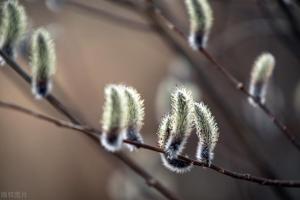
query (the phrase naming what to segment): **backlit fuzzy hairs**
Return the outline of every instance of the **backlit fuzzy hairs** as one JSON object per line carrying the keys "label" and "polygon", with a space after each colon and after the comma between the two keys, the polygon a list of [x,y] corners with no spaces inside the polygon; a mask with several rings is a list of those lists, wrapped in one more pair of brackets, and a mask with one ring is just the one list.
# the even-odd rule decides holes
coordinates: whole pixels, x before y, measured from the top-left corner
{"label": "backlit fuzzy hairs", "polygon": [[199,138],[199,142],[196,157],[198,158],[197,159],[210,165],[214,156],[214,149],[218,140],[219,136],[218,128],[214,118],[209,109],[205,104],[201,102],[202,103],[195,103],[195,125],[197,130],[197,134]]}
{"label": "backlit fuzzy hairs", "polygon": [[31,44],[31,50],[30,54],[31,54],[30,64],[32,68],[32,91],[36,98],[40,99],[48,95],[51,90],[52,86],[52,82],[51,77],[55,72],[56,64],[56,59],[55,48],[53,42],[49,33],[44,29],[40,28],[34,32],[32,37]]}
{"label": "backlit fuzzy hairs", "polygon": [[8,21],[7,12],[4,12],[4,10],[3,3],[0,3],[0,47],[2,48],[3,45],[5,40],[6,36]]}
{"label": "backlit fuzzy hairs", "polygon": [[185,0],[185,2],[189,16],[190,20],[190,29],[189,42],[191,47],[195,50],[197,50],[201,48],[205,48],[211,29],[213,22],[213,13],[211,8],[207,0]]}
{"label": "backlit fuzzy hairs", "polygon": [[158,143],[159,147],[163,149],[165,148],[165,144],[170,135],[170,126],[171,120],[170,115],[165,115],[167,116],[164,116],[159,126],[159,129],[157,134],[158,136]]}
{"label": "backlit fuzzy hairs", "polygon": [[126,98],[124,95],[124,87],[119,85],[114,85],[112,84],[105,87],[105,101],[103,109],[102,124],[102,129],[101,142],[105,149],[109,151],[114,152],[118,151],[122,148],[122,144],[124,137],[126,129],[125,124],[127,118],[127,114],[126,109],[127,109],[126,102]]}
{"label": "backlit fuzzy hairs", "polygon": [[[167,158],[169,157],[164,154],[161,154],[161,158],[164,166],[168,169],[174,172],[180,173],[184,173],[189,171],[192,169],[193,165],[191,164],[176,158]],[[158,133],[158,143],[159,147],[166,151],[166,143],[170,136],[170,133],[171,119],[170,115],[166,115],[162,120],[162,121],[159,127]]]}
{"label": "backlit fuzzy hairs", "polygon": [[[128,112],[126,121],[125,125],[127,128],[126,134],[125,135],[125,139],[140,143],[143,143],[143,139],[140,133],[142,127],[145,114],[144,111],[144,104],[139,93],[134,88],[130,87],[125,87],[124,90],[125,95],[127,99],[127,112]],[[126,145],[131,151],[135,149],[135,146],[126,144]]]}
{"label": "backlit fuzzy hairs", "polygon": [[191,92],[183,88],[177,88],[171,97],[172,103],[171,113],[170,136],[167,141],[166,146],[166,153],[169,158],[176,158],[177,155],[181,153],[183,149],[187,139],[191,132],[193,124],[193,115],[191,114],[194,110],[193,101],[192,97]]}
{"label": "backlit fuzzy hairs", "polygon": [[7,0],[3,5],[3,15],[5,19],[6,17],[6,29],[5,33],[4,42],[2,48],[6,55],[13,59],[15,59],[16,55],[16,47],[24,34],[26,30],[27,22],[27,17],[23,6],[20,5],[17,0]]}
{"label": "backlit fuzzy hairs", "polygon": [[[273,70],[275,66],[275,59],[273,55],[269,53],[262,53],[256,60],[252,69],[250,83],[249,89],[249,93],[257,100],[262,103],[265,103],[265,98],[269,80],[273,72]],[[253,99],[249,98],[249,103],[254,106],[256,106],[256,104],[253,100]]]}

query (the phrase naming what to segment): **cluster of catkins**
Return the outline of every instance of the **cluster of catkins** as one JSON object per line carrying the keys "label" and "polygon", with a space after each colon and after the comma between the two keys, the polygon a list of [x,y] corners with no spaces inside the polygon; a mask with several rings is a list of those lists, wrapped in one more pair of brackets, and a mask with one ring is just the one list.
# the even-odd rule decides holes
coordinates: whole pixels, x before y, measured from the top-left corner
{"label": "cluster of catkins", "polygon": [[[142,99],[140,95],[134,88],[119,84],[112,84],[105,87],[105,100],[103,108],[102,125],[102,133],[100,137],[101,144],[109,151],[114,152],[121,150],[123,145],[123,140],[125,139],[139,143],[143,143],[143,140],[140,131],[143,125],[144,115],[144,104]],[[131,150],[135,149],[133,145],[125,145]]]}
{"label": "cluster of catkins", "polygon": [[[177,158],[183,151],[188,138],[191,134],[193,128],[196,128],[197,134],[199,138],[199,143],[196,158],[200,161],[210,165],[213,158],[213,154],[219,135],[218,129],[215,120],[207,106],[203,103],[198,103],[194,102],[191,92],[184,88],[177,88],[172,95],[172,107],[171,112],[162,119],[158,132],[158,141],[159,147],[165,151],[165,154],[161,154],[163,164],[169,169],[176,172],[185,172],[190,170],[193,165]],[[144,110],[143,101],[138,93],[134,88],[123,85],[112,84],[105,87],[105,101],[103,109],[102,124],[102,134],[100,140],[105,149],[109,151],[114,152],[121,150],[123,146],[123,140],[129,140],[138,143],[144,143],[140,131],[142,127],[144,118]],[[132,151],[135,146],[126,144]]]}
{"label": "cluster of catkins", "polygon": [[[32,32],[30,44],[31,44],[30,53],[30,63],[32,74],[32,91],[34,95],[38,100],[46,96],[51,91],[52,85],[51,80],[51,76],[55,73],[56,57],[54,46],[53,42],[50,35],[47,30],[40,28]],[[24,37],[26,32],[27,24],[27,18],[24,7],[20,5],[17,0],[3,0],[0,5],[0,47],[5,55],[12,60],[15,60],[17,56],[17,48],[21,41]],[[2,59],[2,65],[6,64]]]}
{"label": "cluster of catkins", "polygon": [[[185,0],[185,4],[187,9],[190,20],[190,27],[189,44],[194,50],[198,50],[206,47],[208,39],[213,23],[213,13],[211,8],[207,0]],[[255,107],[258,102],[262,104],[265,103],[265,99],[268,83],[273,71],[275,64],[275,59],[273,55],[267,52],[261,54],[256,60],[253,66],[251,74],[249,89],[249,93],[252,97],[249,97],[249,103]]]}
{"label": "cluster of catkins", "polygon": [[193,128],[195,128],[199,139],[199,143],[197,149],[196,158],[200,161],[210,165],[213,159],[215,146],[218,140],[219,136],[218,128],[214,118],[209,109],[203,102],[200,103],[194,102],[191,92],[186,90],[185,88],[177,88],[172,95],[172,105],[170,113],[164,116],[158,130],[158,141],[159,147],[165,151],[165,154],[161,154],[162,161],[165,166],[172,171],[180,173],[187,172],[192,168],[192,164],[182,160],[178,159],[178,157],[183,151],[188,139],[192,132]]}

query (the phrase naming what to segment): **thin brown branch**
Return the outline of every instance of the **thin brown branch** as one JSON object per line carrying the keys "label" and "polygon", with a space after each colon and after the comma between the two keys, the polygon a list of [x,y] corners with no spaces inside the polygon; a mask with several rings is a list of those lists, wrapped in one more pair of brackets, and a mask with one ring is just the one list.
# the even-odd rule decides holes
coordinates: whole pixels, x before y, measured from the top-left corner
{"label": "thin brown branch", "polygon": [[[127,165],[131,169],[142,178],[143,178],[148,185],[156,190],[165,197],[170,200],[177,200],[181,199],[170,191],[161,183],[156,179],[149,173],[125,155],[121,154],[112,154]],[[63,127],[68,127],[80,131],[79,127],[86,128],[81,126],[81,124],[68,110],[54,95],[48,95],[46,99],[48,103],[54,107],[57,111],[67,117],[73,124],[63,123],[58,124]],[[30,85],[31,83],[31,77],[23,70],[21,66],[20,66],[10,58],[0,49],[0,55],[6,62],[8,66],[9,66],[20,76]],[[96,137],[95,133],[101,133],[97,130],[92,128],[88,128],[84,130],[86,131],[81,130],[81,131],[90,134],[86,134],[91,138],[96,139],[98,143],[98,137]],[[48,118],[45,116],[44,120],[48,119],[53,122],[54,118]],[[26,113],[30,115],[30,112]],[[148,184],[153,183],[155,184]]]}
{"label": "thin brown branch", "polygon": [[151,30],[147,24],[135,21],[131,19],[127,18],[125,18],[114,13],[111,13],[102,9],[93,7],[90,6],[73,0],[68,0],[64,3],[69,6],[94,15],[102,19],[104,19],[108,20],[113,23],[130,30],[134,30],[146,32],[151,32]]}
{"label": "thin brown branch", "polygon": [[[215,66],[217,70],[221,72],[221,73],[236,89],[242,93],[247,97],[252,99],[253,101],[257,103],[258,107],[265,113],[274,124],[290,141],[300,152],[300,144],[296,139],[293,133],[289,130],[287,126],[276,117],[266,105],[262,103],[256,98],[248,92],[243,83],[240,81],[229,71],[222,65],[218,62],[216,60],[205,48],[200,48],[198,52],[202,54],[209,61]],[[158,15],[160,19],[162,19],[165,23],[167,27],[168,27],[186,41],[187,41],[187,38],[183,32],[173,24],[170,20],[165,17],[159,9],[159,8],[155,6],[153,0],[145,0],[150,3],[153,8],[153,12]]]}
{"label": "thin brown branch", "polygon": [[[263,185],[269,186],[288,187],[300,188],[300,180],[285,180],[271,179],[255,176],[248,173],[242,173],[231,171],[215,165],[210,165],[210,166],[205,163],[180,155],[179,158],[196,166],[207,168],[215,171],[223,175],[229,176],[229,177]],[[101,130],[96,130],[87,126],[83,126],[60,120],[37,112],[33,111],[21,106],[11,103],[0,100],[0,107],[5,108],[23,113],[44,121],[46,121],[60,127],[78,131],[93,136],[92,138],[98,142],[98,138],[101,133]],[[139,171],[137,172],[144,177],[146,177],[147,183],[150,187],[160,188],[160,190],[164,190],[164,186],[162,189],[160,183],[143,170],[142,170],[134,165],[130,168],[136,168],[135,171]],[[153,146],[146,144],[142,144],[135,142],[127,140],[123,140],[124,143],[133,145],[139,148],[145,149],[159,153],[165,153],[163,149]],[[113,154],[118,156],[123,161],[127,163],[128,159],[120,155],[124,154]]]}

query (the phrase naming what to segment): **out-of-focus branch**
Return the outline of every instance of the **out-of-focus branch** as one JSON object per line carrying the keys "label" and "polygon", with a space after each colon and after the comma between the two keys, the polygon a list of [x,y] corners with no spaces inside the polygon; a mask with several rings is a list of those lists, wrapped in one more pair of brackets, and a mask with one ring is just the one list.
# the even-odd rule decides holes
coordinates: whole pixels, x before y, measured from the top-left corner
{"label": "out-of-focus branch", "polygon": [[[196,160],[185,157],[180,155],[178,158],[189,163],[191,163],[196,166],[208,168],[217,172],[223,175],[229,176],[229,177],[247,181],[255,183],[262,185],[276,186],[281,187],[300,187],[300,181],[296,180],[283,180],[269,179],[251,175],[247,173],[240,173],[228,170],[215,165],[209,165],[203,162],[200,162]],[[83,126],[60,120],[28,109],[19,105],[3,101],[0,100],[0,107],[1,107],[17,111],[34,117],[41,120],[49,122],[56,125],[60,127],[66,128],[78,131],[93,136],[92,138],[98,142],[98,138],[97,134],[101,134],[101,131],[97,130],[97,132],[91,128],[87,126]],[[135,142],[128,140],[123,140],[124,143],[133,145],[137,147],[137,148],[141,148],[145,149],[159,153],[166,153],[162,149],[147,144],[143,144]],[[157,187],[158,182],[150,176],[147,179],[147,184],[153,187]],[[121,154],[117,154],[117,157],[121,156],[120,159],[127,163],[128,159]],[[147,176],[143,170],[139,172],[140,168],[136,168],[136,172],[137,171],[144,176]],[[135,169],[136,164],[130,167]]]}
{"label": "out-of-focus branch", "polygon": [[71,7],[75,8],[79,10],[98,17],[102,19],[105,19],[124,28],[126,28],[130,30],[134,30],[146,32],[151,32],[151,30],[147,24],[140,22],[135,21],[118,15],[99,8],[97,8],[87,5],[83,3],[72,0],[65,0],[65,4]]}

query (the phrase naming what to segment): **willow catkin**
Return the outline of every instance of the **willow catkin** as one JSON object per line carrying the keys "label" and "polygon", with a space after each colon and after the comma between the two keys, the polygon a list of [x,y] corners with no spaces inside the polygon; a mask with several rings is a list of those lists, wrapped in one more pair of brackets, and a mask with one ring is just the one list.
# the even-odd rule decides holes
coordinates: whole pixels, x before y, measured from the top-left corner
{"label": "willow catkin", "polygon": [[122,143],[124,138],[125,132],[125,124],[127,116],[126,117],[127,111],[126,102],[126,98],[124,95],[124,88],[117,85],[112,84],[105,87],[105,102],[103,107],[102,124],[102,128],[101,143],[106,150],[113,152],[119,151],[122,147]]}
{"label": "willow catkin", "polygon": [[32,91],[36,98],[40,99],[48,95],[52,88],[52,79],[51,79],[54,74],[56,70],[56,58],[55,47],[52,39],[49,32],[43,28],[35,30],[32,36],[31,43],[30,55],[31,55],[30,59],[30,63],[32,70]]}
{"label": "willow catkin", "polygon": [[[124,94],[127,99],[127,109],[126,107],[127,112],[128,112],[126,116],[127,116],[125,124],[126,129],[125,139],[136,142],[141,143],[143,143],[143,139],[140,132],[143,125],[144,118],[145,114],[144,109],[144,103],[140,95],[137,91],[137,90],[131,87],[124,87]],[[132,145],[127,145],[126,143],[126,145],[130,150],[134,150],[136,148]]]}
{"label": "willow catkin", "polygon": [[197,151],[196,155],[197,159],[210,165],[212,161],[214,156],[214,150],[217,143],[219,137],[219,133],[217,125],[213,116],[211,112],[207,106],[203,103],[199,103],[195,103],[195,126],[197,130],[197,133],[199,140]]}
{"label": "willow catkin", "polygon": [[6,27],[4,40],[2,48],[6,55],[13,59],[17,58],[16,57],[16,48],[18,44],[22,38],[25,33],[27,24],[27,18],[24,7],[20,5],[18,1],[16,0],[9,0],[3,3],[3,14],[4,18],[8,18],[7,19],[5,23]]}
{"label": "willow catkin", "polygon": [[213,13],[211,8],[207,0],[185,0],[185,4],[188,12],[190,23],[190,29],[189,42],[191,47],[196,50],[206,47],[209,35],[210,34],[213,23]]}
{"label": "willow catkin", "polygon": [[177,88],[173,93],[171,97],[172,101],[171,110],[170,135],[166,144],[166,153],[169,158],[174,158],[181,153],[183,149],[187,139],[190,135],[192,129],[193,123],[193,115],[191,114],[194,110],[192,93],[184,88]]}
{"label": "willow catkin", "polygon": [[250,81],[249,92],[250,93],[252,97],[248,98],[250,104],[256,107],[256,103],[253,99],[253,98],[257,101],[261,103],[265,103],[266,94],[269,81],[272,75],[275,65],[275,60],[274,56],[270,53],[262,53],[256,60],[254,64],[252,69]]}

